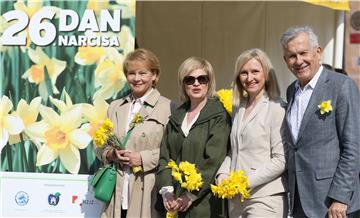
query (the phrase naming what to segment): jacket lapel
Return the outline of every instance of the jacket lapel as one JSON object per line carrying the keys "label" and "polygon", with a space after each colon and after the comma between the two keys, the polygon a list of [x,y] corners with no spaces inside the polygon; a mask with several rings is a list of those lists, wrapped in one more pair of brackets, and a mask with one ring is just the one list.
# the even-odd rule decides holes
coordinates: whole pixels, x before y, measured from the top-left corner
{"label": "jacket lapel", "polygon": [[160,96],[160,94],[157,89],[154,89],[147,97],[144,102],[144,104],[141,108],[139,112],[140,114],[143,118],[145,120],[149,119],[150,114],[151,115],[156,104],[157,103]]}
{"label": "jacket lapel", "polygon": [[[254,108],[250,113],[247,118],[245,118],[244,120],[243,115],[245,112],[245,107],[242,108],[244,108],[242,113],[240,118],[242,119],[241,122],[242,123],[240,129],[240,133],[243,133],[247,126],[256,116],[265,106],[268,102],[269,101],[267,95],[263,95],[259,101],[255,106]],[[241,107],[240,110],[242,110]]]}
{"label": "jacket lapel", "polygon": [[286,123],[286,130],[288,138],[288,143],[291,145],[295,144],[291,131],[291,127],[290,118],[291,107],[293,103],[295,94],[295,82],[291,84],[287,93],[287,99],[288,103],[286,109],[286,117],[285,115]]}
{"label": "jacket lapel", "polygon": [[306,127],[311,117],[315,114],[318,109],[318,106],[321,102],[323,94],[324,93],[326,92],[326,85],[328,72],[325,70],[323,70],[316,84],[307,107],[304,114],[300,127],[299,133],[298,135],[298,139],[296,143],[298,143],[301,138]]}

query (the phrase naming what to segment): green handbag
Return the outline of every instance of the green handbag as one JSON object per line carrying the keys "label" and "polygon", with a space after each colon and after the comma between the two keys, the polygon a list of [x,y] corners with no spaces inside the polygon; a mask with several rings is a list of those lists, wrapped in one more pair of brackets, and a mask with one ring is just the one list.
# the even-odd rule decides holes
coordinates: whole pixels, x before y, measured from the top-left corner
{"label": "green handbag", "polygon": [[110,201],[113,194],[116,183],[117,171],[115,166],[113,165],[106,165],[97,171],[92,179],[91,184],[95,190],[94,194],[95,198],[102,201],[106,203]]}

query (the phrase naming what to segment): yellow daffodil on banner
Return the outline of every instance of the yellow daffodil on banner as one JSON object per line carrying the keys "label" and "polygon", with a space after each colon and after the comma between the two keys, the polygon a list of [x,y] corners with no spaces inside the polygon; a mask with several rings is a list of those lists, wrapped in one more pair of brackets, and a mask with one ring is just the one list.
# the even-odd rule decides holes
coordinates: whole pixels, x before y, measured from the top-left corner
{"label": "yellow daffodil on banner", "polygon": [[84,124],[84,127],[91,136],[93,137],[97,129],[100,128],[106,118],[106,116],[109,105],[103,98],[99,97],[94,100],[94,105],[88,104],[82,104],[82,111],[83,115],[89,122],[90,123]]}
{"label": "yellow daffodil on banner", "polygon": [[39,94],[43,99],[47,99],[49,94],[46,87],[45,76],[45,66],[48,72],[52,85],[53,93],[58,94],[59,92],[55,86],[57,78],[64,70],[66,66],[66,62],[59,60],[55,58],[50,58],[44,53],[40,47],[37,47],[36,50],[29,48],[28,53],[30,58],[35,64],[30,67],[23,75],[21,78],[28,79],[30,83],[34,83],[38,85]]}
{"label": "yellow daffodil on banner", "polygon": [[126,54],[134,50],[135,44],[135,39],[132,33],[130,28],[129,27],[124,25],[124,26],[121,27],[121,32],[120,30],[119,36],[120,48],[123,49],[123,54]]}
{"label": "yellow daffodil on banner", "polygon": [[84,130],[80,129],[82,115],[81,112],[81,107],[75,107],[59,115],[51,108],[44,106],[40,106],[40,113],[44,120],[42,122],[38,122],[37,126],[31,129],[32,133],[42,137],[43,144],[37,154],[37,166],[45,165],[50,163],[59,157],[66,170],[73,174],[78,173],[80,166],[80,153],[78,149],[83,149],[87,147],[91,140],[91,138]]}
{"label": "yellow daffodil on banner", "polygon": [[13,105],[9,98],[6,96],[2,96],[0,103],[0,154],[2,149],[7,143],[9,138],[9,135],[14,135],[18,134],[23,131],[25,127],[23,122],[19,116],[14,114],[9,114],[9,113],[13,107]]}
{"label": "yellow daffodil on banner", "polygon": [[120,6],[122,10],[123,14],[122,15],[123,18],[127,18],[134,17],[136,13],[136,0],[116,0],[116,1]]}
{"label": "yellow daffodil on banner", "polygon": [[77,52],[75,56],[75,62],[81,65],[90,65],[98,62],[102,59],[103,59],[106,54],[106,52],[105,48],[101,47],[92,47],[88,46],[86,47],[79,47]]}
{"label": "yellow daffodil on banner", "polygon": [[224,107],[229,114],[232,115],[232,107],[233,91],[229,89],[222,89],[218,91],[217,90],[217,94]]}
{"label": "yellow daffodil on banner", "polygon": [[21,0],[18,0],[14,5],[15,10],[20,10],[26,12],[27,16],[28,15],[30,19],[34,14],[36,12],[42,8],[43,1],[41,0],[29,0],[27,1],[27,5],[25,5],[25,2]]}
{"label": "yellow daffodil on banner", "polygon": [[[26,137],[30,138],[38,147],[39,143],[37,139],[30,134],[32,133],[28,131],[28,128],[32,126],[37,120],[39,113],[39,109],[41,102],[41,97],[35,97],[28,105],[25,100],[21,99],[17,106],[17,110],[13,113],[18,116],[22,119],[25,127],[23,131],[25,133],[25,137],[22,139],[26,139]],[[12,144],[19,143],[21,140],[19,133],[18,135],[10,136],[9,140],[9,144]]]}
{"label": "yellow daffodil on banner", "polygon": [[87,9],[90,9],[94,11],[97,15],[99,14],[101,10],[106,9],[108,9],[110,4],[108,0],[88,0]]}
{"label": "yellow daffodil on banner", "polygon": [[49,99],[53,105],[55,105],[57,109],[61,112],[64,112],[74,107],[74,106],[70,97],[66,91],[64,91],[65,99],[65,101],[63,101],[56,99],[51,96],[50,95]]}
{"label": "yellow daffodil on banner", "polygon": [[122,65],[124,57],[114,48],[109,48],[108,52],[109,54],[108,58],[101,62],[97,67],[95,71],[95,88],[102,87],[94,93],[94,100],[100,96],[101,96],[105,99],[108,99],[112,97],[116,97],[117,93],[123,88],[126,83],[126,78],[124,74]]}

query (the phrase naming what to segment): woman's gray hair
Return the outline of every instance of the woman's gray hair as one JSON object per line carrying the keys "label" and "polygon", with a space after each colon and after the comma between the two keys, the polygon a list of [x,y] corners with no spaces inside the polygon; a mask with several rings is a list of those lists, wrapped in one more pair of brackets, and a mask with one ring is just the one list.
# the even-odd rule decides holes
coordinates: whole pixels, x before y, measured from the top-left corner
{"label": "woman's gray hair", "polygon": [[310,46],[313,48],[319,47],[318,38],[311,27],[307,26],[303,26],[301,27],[297,26],[293,26],[288,29],[281,35],[280,42],[283,48],[283,49],[287,49],[287,48],[289,41],[290,41],[297,36],[302,33],[304,33],[308,34],[309,38]]}

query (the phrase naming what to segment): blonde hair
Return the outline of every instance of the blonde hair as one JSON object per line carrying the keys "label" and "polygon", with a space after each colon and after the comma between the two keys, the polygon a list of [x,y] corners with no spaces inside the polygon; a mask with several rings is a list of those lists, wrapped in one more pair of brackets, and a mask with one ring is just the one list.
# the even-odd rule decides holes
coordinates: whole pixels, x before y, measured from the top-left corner
{"label": "blonde hair", "polygon": [[127,55],[123,63],[123,68],[125,76],[128,72],[128,66],[130,62],[137,61],[145,63],[151,72],[156,75],[156,76],[155,80],[152,85],[154,88],[157,84],[160,76],[160,64],[159,60],[156,55],[152,52],[146,49],[140,48],[142,49],[137,49],[127,54]]}
{"label": "blonde hair", "polygon": [[180,99],[183,101],[188,101],[189,99],[188,95],[186,93],[185,85],[183,82],[184,78],[189,75],[189,74],[195,70],[199,69],[203,69],[207,74],[209,78],[207,96],[210,97],[214,97],[215,95],[215,90],[216,86],[215,81],[215,77],[212,65],[206,60],[202,58],[196,57],[191,57],[187,59],[180,65],[180,66],[178,70],[178,80],[180,91]]}
{"label": "blonde hair", "polygon": [[265,90],[271,100],[277,100],[280,96],[280,92],[278,84],[274,70],[271,62],[266,53],[260,49],[253,49],[247,50],[241,53],[237,59],[235,66],[234,76],[233,85],[234,83],[233,90],[233,107],[239,107],[240,101],[246,99],[247,95],[246,91],[245,91],[240,82],[239,77],[240,72],[243,67],[248,61],[252,59],[256,59],[262,66],[263,70],[265,74]]}

